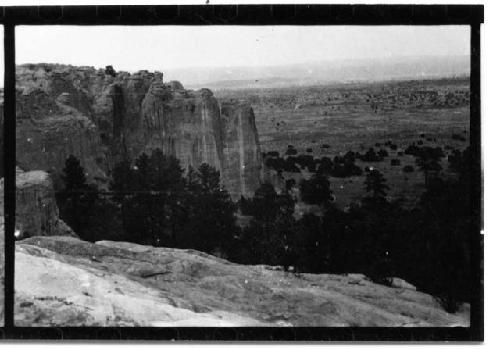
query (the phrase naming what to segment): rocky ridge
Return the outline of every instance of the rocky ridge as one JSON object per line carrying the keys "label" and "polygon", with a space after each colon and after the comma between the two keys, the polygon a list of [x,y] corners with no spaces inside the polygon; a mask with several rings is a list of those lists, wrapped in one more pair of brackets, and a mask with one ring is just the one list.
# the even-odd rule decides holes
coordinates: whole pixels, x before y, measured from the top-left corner
{"label": "rocky ridge", "polygon": [[[165,153],[179,158],[184,168],[197,167],[202,163],[208,163],[220,171],[223,184],[234,198],[244,195],[249,196],[259,186],[262,173],[262,163],[259,139],[251,106],[245,102],[220,105],[210,90],[204,89],[197,91],[186,90],[179,81],[163,82],[163,73],[151,73],[144,70],[136,73],[116,72],[110,67],[96,70],[92,67],[78,67],[54,64],[27,64],[16,67],[17,92],[16,97],[16,113],[17,127],[16,136],[18,165],[25,170],[43,170],[57,175],[64,165],[65,159],[71,154],[77,156],[88,172],[89,180],[102,185],[106,185],[112,165],[123,159],[135,159],[140,153],[159,148]],[[58,177],[54,176],[56,187]]]}
{"label": "rocky ridge", "polygon": [[93,244],[69,237],[35,237],[16,242],[16,290],[15,321],[17,326],[469,326],[468,305],[463,305],[458,314],[447,314],[434,298],[409,288],[389,287],[372,283],[362,275],[292,274],[266,266],[243,266],[196,251],[153,247],[121,242],[102,241]]}

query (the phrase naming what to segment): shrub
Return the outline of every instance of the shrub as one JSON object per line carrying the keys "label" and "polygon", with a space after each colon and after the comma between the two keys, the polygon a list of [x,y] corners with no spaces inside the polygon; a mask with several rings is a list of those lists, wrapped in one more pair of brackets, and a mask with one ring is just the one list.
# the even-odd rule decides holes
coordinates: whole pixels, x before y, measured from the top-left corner
{"label": "shrub", "polygon": [[330,186],[330,182],[325,176],[316,174],[310,179],[308,180],[303,179],[300,183],[300,192],[302,201],[308,204],[324,204],[328,202],[332,199]]}
{"label": "shrub", "polygon": [[408,173],[414,172],[414,167],[410,165],[407,165],[403,167],[403,172]]}
{"label": "shrub", "polygon": [[366,162],[379,162],[383,160],[383,157],[376,153],[373,148],[371,148],[364,154],[359,156],[360,160]]}
{"label": "shrub", "polygon": [[377,154],[379,157],[383,158],[388,156],[389,155],[387,151],[384,149],[380,149]]}
{"label": "shrub", "polygon": [[116,72],[113,67],[112,65],[109,65],[105,67],[105,74],[115,77],[116,77]]}
{"label": "shrub", "polygon": [[463,136],[459,134],[452,134],[452,139],[455,140],[456,140],[464,142],[466,141],[466,138]]}

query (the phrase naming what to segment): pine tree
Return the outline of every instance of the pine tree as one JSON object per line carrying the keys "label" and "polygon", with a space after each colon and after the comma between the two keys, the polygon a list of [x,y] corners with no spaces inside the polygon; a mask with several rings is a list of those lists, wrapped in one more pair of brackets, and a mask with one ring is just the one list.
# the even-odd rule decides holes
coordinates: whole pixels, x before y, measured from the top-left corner
{"label": "pine tree", "polygon": [[60,209],[61,218],[83,239],[87,240],[91,240],[95,239],[94,235],[89,229],[91,225],[91,218],[98,196],[97,188],[87,183],[86,177],[84,172],[84,168],[80,165],[80,161],[75,156],[71,155],[67,158],[63,172],[62,178],[64,185],[64,189],[60,191],[55,195]]}
{"label": "pine tree", "polygon": [[385,184],[386,180],[381,172],[375,169],[368,171],[366,176],[365,183],[364,182],[366,191],[370,196],[373,201],[380,201],[385,202],[386,200],[387,190],[390,188]]}
{"label": "pine tree", "polygon": [[330,188],[330,183],[327,177],[319,174],[315,174],[311,179],[307,180],[302,180],[300,184],[300,191],[302,200],[306,203],[311,204],[323,205],[327,204],[331,201],[332,197],[332,192]]}
{"label": "pine tree", "polygon": [[184,196],[183,200],[188,212],[189,219],[187,220],[183,230],[180,243],[182,247],[188,248],[193,248],[210,253],[218,253],[225,256],[232,252],[231,249],[233,243],[235,233],[237,230],[235,216],[236,206],[232,201],[227,191],[221,188],[220,177],[220,173],[213,167],[203,163],[197,170],[190,168],[187,173],[186,184],[188,189]]}
{"label": "pine tree", "polygon": [[87,187],[85,174],[84,173],[84,168],[80,165],[80,161],[73,155],[70,155],[65,162],[65,166],[63,172],[62,178],[65,186],[66,191],[71,191],[75,192],[83,190]]}
{"label": "pine tree", "polygon": [[417,157],[416,162],[417,166],[424,172],[424,176],[425,186],[427,187],[429,184],[430,178],[434,178],[438,175],[442,168],[439,162],[439,159],[424,156],[421,156]]}
{"label": "pine tree", "polygon": [[170,156],[165,156],[160,149],[154,149],[150,156],[144,153],[140,155],[132,167],[128,162],[119,163],[112,171],[113,179],[111,185],[114,200],[119,204],[125,232],[130,241],[157,246],[177,246],[178,235],[186,219],[184,196],[186,183],[182,175],[183,171],[177,158]]}

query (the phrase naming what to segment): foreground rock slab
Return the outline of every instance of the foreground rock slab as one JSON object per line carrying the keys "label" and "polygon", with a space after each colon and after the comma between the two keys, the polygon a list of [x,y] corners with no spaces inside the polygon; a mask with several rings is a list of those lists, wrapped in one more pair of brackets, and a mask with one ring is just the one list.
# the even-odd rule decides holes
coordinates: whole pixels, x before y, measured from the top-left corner
{"label": "foreground rock slab", "polygon": [[336,275],[290,274],[264,266],[247,266],[235,264],[197,251],[150,247],[121,242],[104,241],[93,244],[70,237],[35,237],[17,242],[16,250],[16,289],[15,322],[17,326],[469,326],[468,305],[463,305],[458,314],[448,314],[431,296],[409,289],[388,287],[376,284],[358,275]]}

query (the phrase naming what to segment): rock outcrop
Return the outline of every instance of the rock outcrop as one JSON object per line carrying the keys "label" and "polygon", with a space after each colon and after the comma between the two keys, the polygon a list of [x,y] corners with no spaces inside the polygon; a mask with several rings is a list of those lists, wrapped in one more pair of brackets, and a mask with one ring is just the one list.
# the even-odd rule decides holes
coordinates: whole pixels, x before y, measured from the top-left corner
{"label": "rock outcrop", "polygon": [[245,193],[252,192],[260,185],[260,181],[263,176],[262,157],[255,121],[254,113],[250,105],[244,102],[239,102],[236,104],[223,104],[221,110],[224,137],[223,141],[224,145],[224,158],[226,161],[222,170],[224,182],[235,192]]}
{"label": "rock outcrop", "polygon": [[[48,173],[41,171],[36,171],[24,172],[18,169],[16,176],[16,230],[17,238],[26,238],[32,236],[43,236],[64,235],[76,237],[75,233],[59,218],[59,211],[56,202],[52,182]],[[3,207],[3,177],[0,181],[0,189],[1,199],[0,206]]]}
{"label": "rock outcrop", "polygon": [[220,106],[210,89],[196,91],[186,90],[178,80],[164,83],[162,73],[142,71],[133,74],[106,69],[49,64],[25,64],[17,67],[16,75],[17,81],[17,160],[20,167],[26,170],[43,170],[56,174],[60,172],[68,155],[73,154],[79,158],[88,173],[89,180],[105,186],[113,164],[125,158],[133,160],[143,152],[148,152],[159,147],[164,153],[178,157],[185,168],[189,166],[197,167],[205,162],[220,170],[223,184],[234,198],[251,195],[260,183],[262,163],[259,141],[252,108],[246,102]]}
{"label": "rock outcrop", "polygon": [[196,251],[153,247],[121,242],[102,241],[95,244],[68,237],[35,237],[16,242],[15,303],[15,325],[20,326],[393,326],[437,326],[469,326],[469,306],[464,303],[456,314],[448,314],[433,297],[411,289],[390,287],[372,283],[364,275],[291,274],[266,266],[243,266]]}

